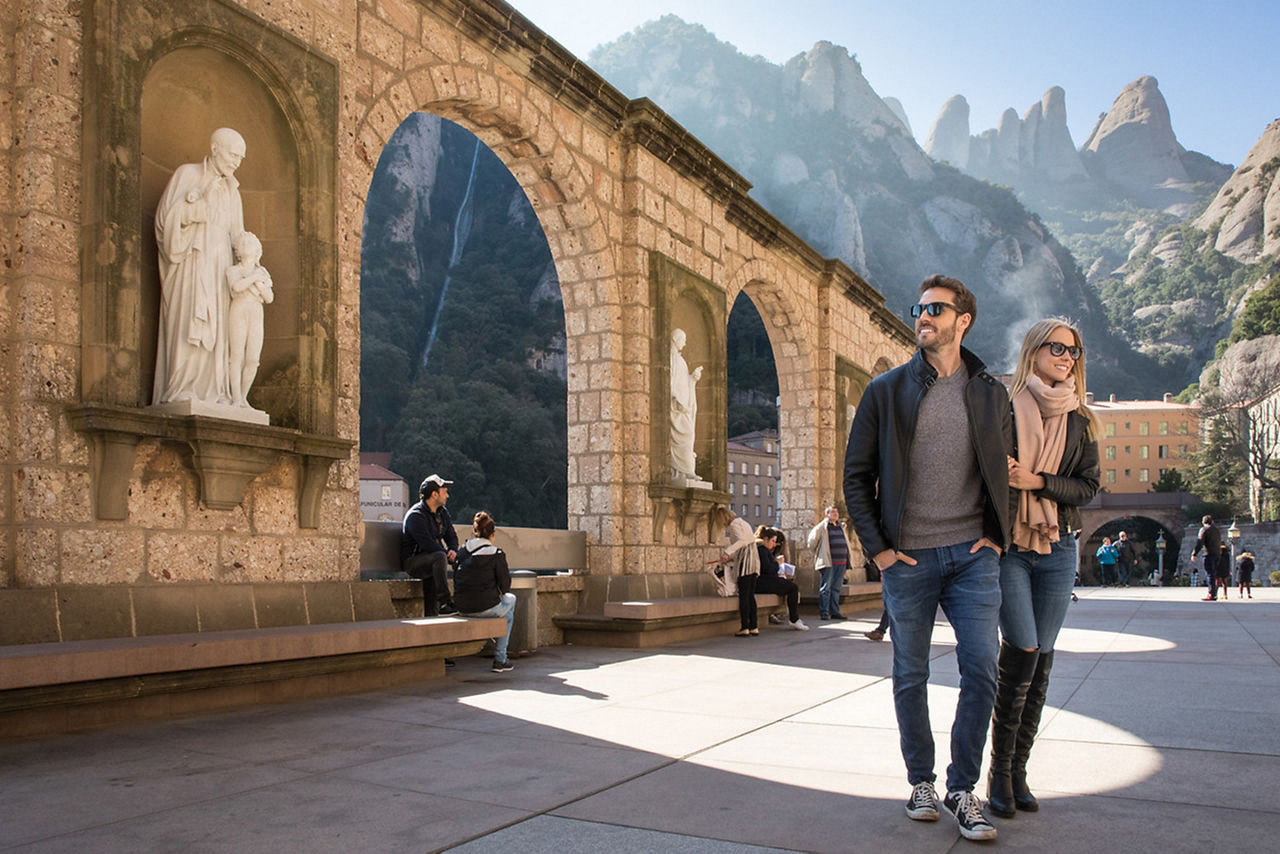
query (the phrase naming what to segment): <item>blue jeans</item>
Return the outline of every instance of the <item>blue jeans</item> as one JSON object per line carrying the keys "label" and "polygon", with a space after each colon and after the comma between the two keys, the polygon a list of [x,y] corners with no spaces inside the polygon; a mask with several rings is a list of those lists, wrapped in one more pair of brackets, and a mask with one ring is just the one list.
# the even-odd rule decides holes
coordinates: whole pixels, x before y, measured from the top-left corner
{"label": "blue jeans", "polygon": [[820,569],[819,604],[820,616],[833,616],[840,613],[840,596],[842,589],[845,572],[847,565],[843,564],[839,566],[828,566]]}
{"label": "blue jeans", "polygon": [[495,638],[495,651],[494,658],[498,661],[506,661],[508,656],[508,645],[513,623],[516,600],[515,594],[508,592],[501,595],[499,603],[484,611],[473,613],[468,613],[464,616],[479,617],[505,617],[507,622],[507,631],[501,638]]}
{"label": "blue jeans", "polygon": [[960,680],[959,699],[951,732],[951,763],[947,770],[947,791],[971,791],[977,782],[994,703],[999,646],[998,627],[1001,600],[999,558],[994,549],[984,548],[970,555],[971,542],[942,548],[903,551],[918,562],[914,567],[900,561],[882,572],[882,587],[893,639],[893,677],[895,710],[899,727],[901,748],[911,785],[934,780],[935,750],[928,709],[929,655],[937,608],[941,606],[954,631]]}
{"label": "blue jeans", "polygon": [[1052,545],[1050,553],[1045,555],[1012,547],[1000,561],[1000,581],[1003,599],[1000,614],[1001,632],[1008,643],[1021,649],[1037,649],[1043,653],[1052,652],[1068,609],[1078,560],[1076,540],[1069,536]]}

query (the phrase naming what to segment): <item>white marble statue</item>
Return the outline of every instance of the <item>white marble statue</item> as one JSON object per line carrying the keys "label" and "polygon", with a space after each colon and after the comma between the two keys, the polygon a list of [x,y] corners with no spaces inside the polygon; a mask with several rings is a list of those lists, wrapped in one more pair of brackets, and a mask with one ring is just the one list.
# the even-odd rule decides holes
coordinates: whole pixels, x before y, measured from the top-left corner
{"label": "white marble statue", "polygon": [[696,473],[696,455],[694,449],[697,409],[696,386],[702,375],[703,369],[700,365],[691,372],[681,352],[686,345],[687,337],[683,329],[676,328],[671,335],[670,368],[671,398],[670,403],[670,463],[672,482],[681,485],[702,484]]}
{"label": "white marble statue", "polygon": [[238,262],[228,269],[226,279],[231,301],[227,318],[230,392],[232,404],[238,407],[248,407],[247,395],[254,381],[258,369],[264,334],[263,304],[272,302],[274,297],[271,276],[261,264],[262,246],[255,234],[245,231],[241,236],[236,248]]}
{"label": "white marble statue", "polygon": [[178,166],[157,206],[155,226],[158,246],[161,284],[161,303],[153,404],[197,403],[227,405],[232,403],[229,375],[227,317],[230,301],[226,275],[233,262],[233,247],[244,231],[242,203],[234,173],[245,155],[245,142],[237,131],[224,127],[211,134],[210,155],[201,162]]}

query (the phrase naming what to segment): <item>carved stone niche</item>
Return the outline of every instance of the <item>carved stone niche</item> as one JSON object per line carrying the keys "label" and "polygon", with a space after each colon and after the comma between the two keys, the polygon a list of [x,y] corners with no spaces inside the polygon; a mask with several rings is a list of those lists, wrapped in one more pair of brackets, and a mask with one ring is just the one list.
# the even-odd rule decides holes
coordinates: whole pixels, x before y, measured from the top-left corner
{"label": "carved stone niche", "polygon": [[[725,332],[727,323],[726,296],[723,289],[654,251],[648,254],[651,304],[654,318],[651,342],[650,479],[648,494],[653,504],[653,536],[656,543],[662,540],[663,527],[674,512],[682,534],[692,535],[702,520],[707,524],[707,541],[714,539],[712,512],[716,506],[730,504],[727,489],[727,366]],[[697,459],[697,477],[712,488],[673,482],[670,465],[671,441],[671,339],[674,329],[684,329],[688,338],[684,354],[691,369],[696,366],[704,369],[697,391],[698,404],[694,448]]]}
{"label": "carved stone niche", "polygon": [[213,510],[228,510],[240,505],[250,481],[270,468],[282,456],[298,456],[301,460],[298,499],[298,527],[316,529],[320,520],[320,502],[331,464],[349,457],[354,441],[307,434],[297,430],[196,416],[170,416],[129,408],[82,404],[68,411],[73,428],[90,436],[92,459],[95,515],[101,520],[126,520],[128,515],[128,493],[137,446],[144,438],[179,443],[191,452],[189,463],[198,476],[201,503]]}
{"label": "carved stone niche", "polygon": [[[339,346],[336,190],[339,99],[337,63],[237,5],[223,0],[85,0],[82,231],[81,403],[68,408],[72,424],[92,442],[97,515],[103,519],[125,519],[130,474],[138,442],[149,439],[178,443],[190,452],[187,463],[199,477],[201,502],[213,509],[238,506],[250,481],[288,455],[301,457],[299,520],[302,527],[317,526],[319,501],[331,462],[348,457],[355,440],[339,437],[337,367]],[[275,283],[275,302],[268,309],[261,363],[250,404],[270,414],[270,428],[206,416],[150,412],[161,292],[154,227],[155,207],[173,170],[206,155],[212,130],[226,126],[242,133],[248,154],[236,173],[244,203],[246,229],[259,236]]]}

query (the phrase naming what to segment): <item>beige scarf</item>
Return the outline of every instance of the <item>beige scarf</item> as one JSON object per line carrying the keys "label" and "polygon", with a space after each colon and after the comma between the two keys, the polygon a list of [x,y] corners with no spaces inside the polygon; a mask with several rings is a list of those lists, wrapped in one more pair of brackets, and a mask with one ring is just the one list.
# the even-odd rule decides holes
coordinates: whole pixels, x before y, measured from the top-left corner
{"label": "beige scarf", "polygon": [[[1057,474],[1064,454],[1069,413],[1079,408],[1079,401],[1073,377],[1056,386],[1049,386],[1039,377],[1033,374],[1028,379],[1026,387],[1015,395],[1012,401],[1018,445],[1018,463],[1030,472]],[[1032,491],[1022,490],[1019,494],[1017,514],[1014,527],[1013,541],[1019,548],[1045,554],[1050,552],[1052,543],[1060,539],[1057,502],[1048,498],[1036,497]]]}

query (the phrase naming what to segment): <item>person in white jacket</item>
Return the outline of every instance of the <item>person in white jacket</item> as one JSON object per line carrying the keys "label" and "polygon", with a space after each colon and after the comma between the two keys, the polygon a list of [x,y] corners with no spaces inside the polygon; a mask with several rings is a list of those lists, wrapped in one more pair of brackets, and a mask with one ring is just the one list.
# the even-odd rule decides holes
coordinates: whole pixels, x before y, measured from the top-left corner
{"label": "person in white jacket", "polygon": [[840,519],[839,509],[829,505],[824,512],[824,519],[811,529],[807,538],[807,546],[815,551],[815,568],[820,575],[819,598],[820,620],[845,620],[844,615],[840,611],[839,604],[849,557],[849,543]]}
{"label": "person in white jacket", "polygon": [[761,542],[746,521],[738,517],[726,507],[720,506],[716,511],[716,522],[726,529],[725,534],[730,542],[723,549],[717,565],[713,565],[718,593],[722,596],[727,597],[738,595],[739,599],[741,628],[738,634],[742,636],[758,633],[758,627],[753,625],[754,594],[747,595],[745,590],[739,590],[738,580],[742,576],[751,576],[753,580],[760,572],[759,556],[756,546]]}

